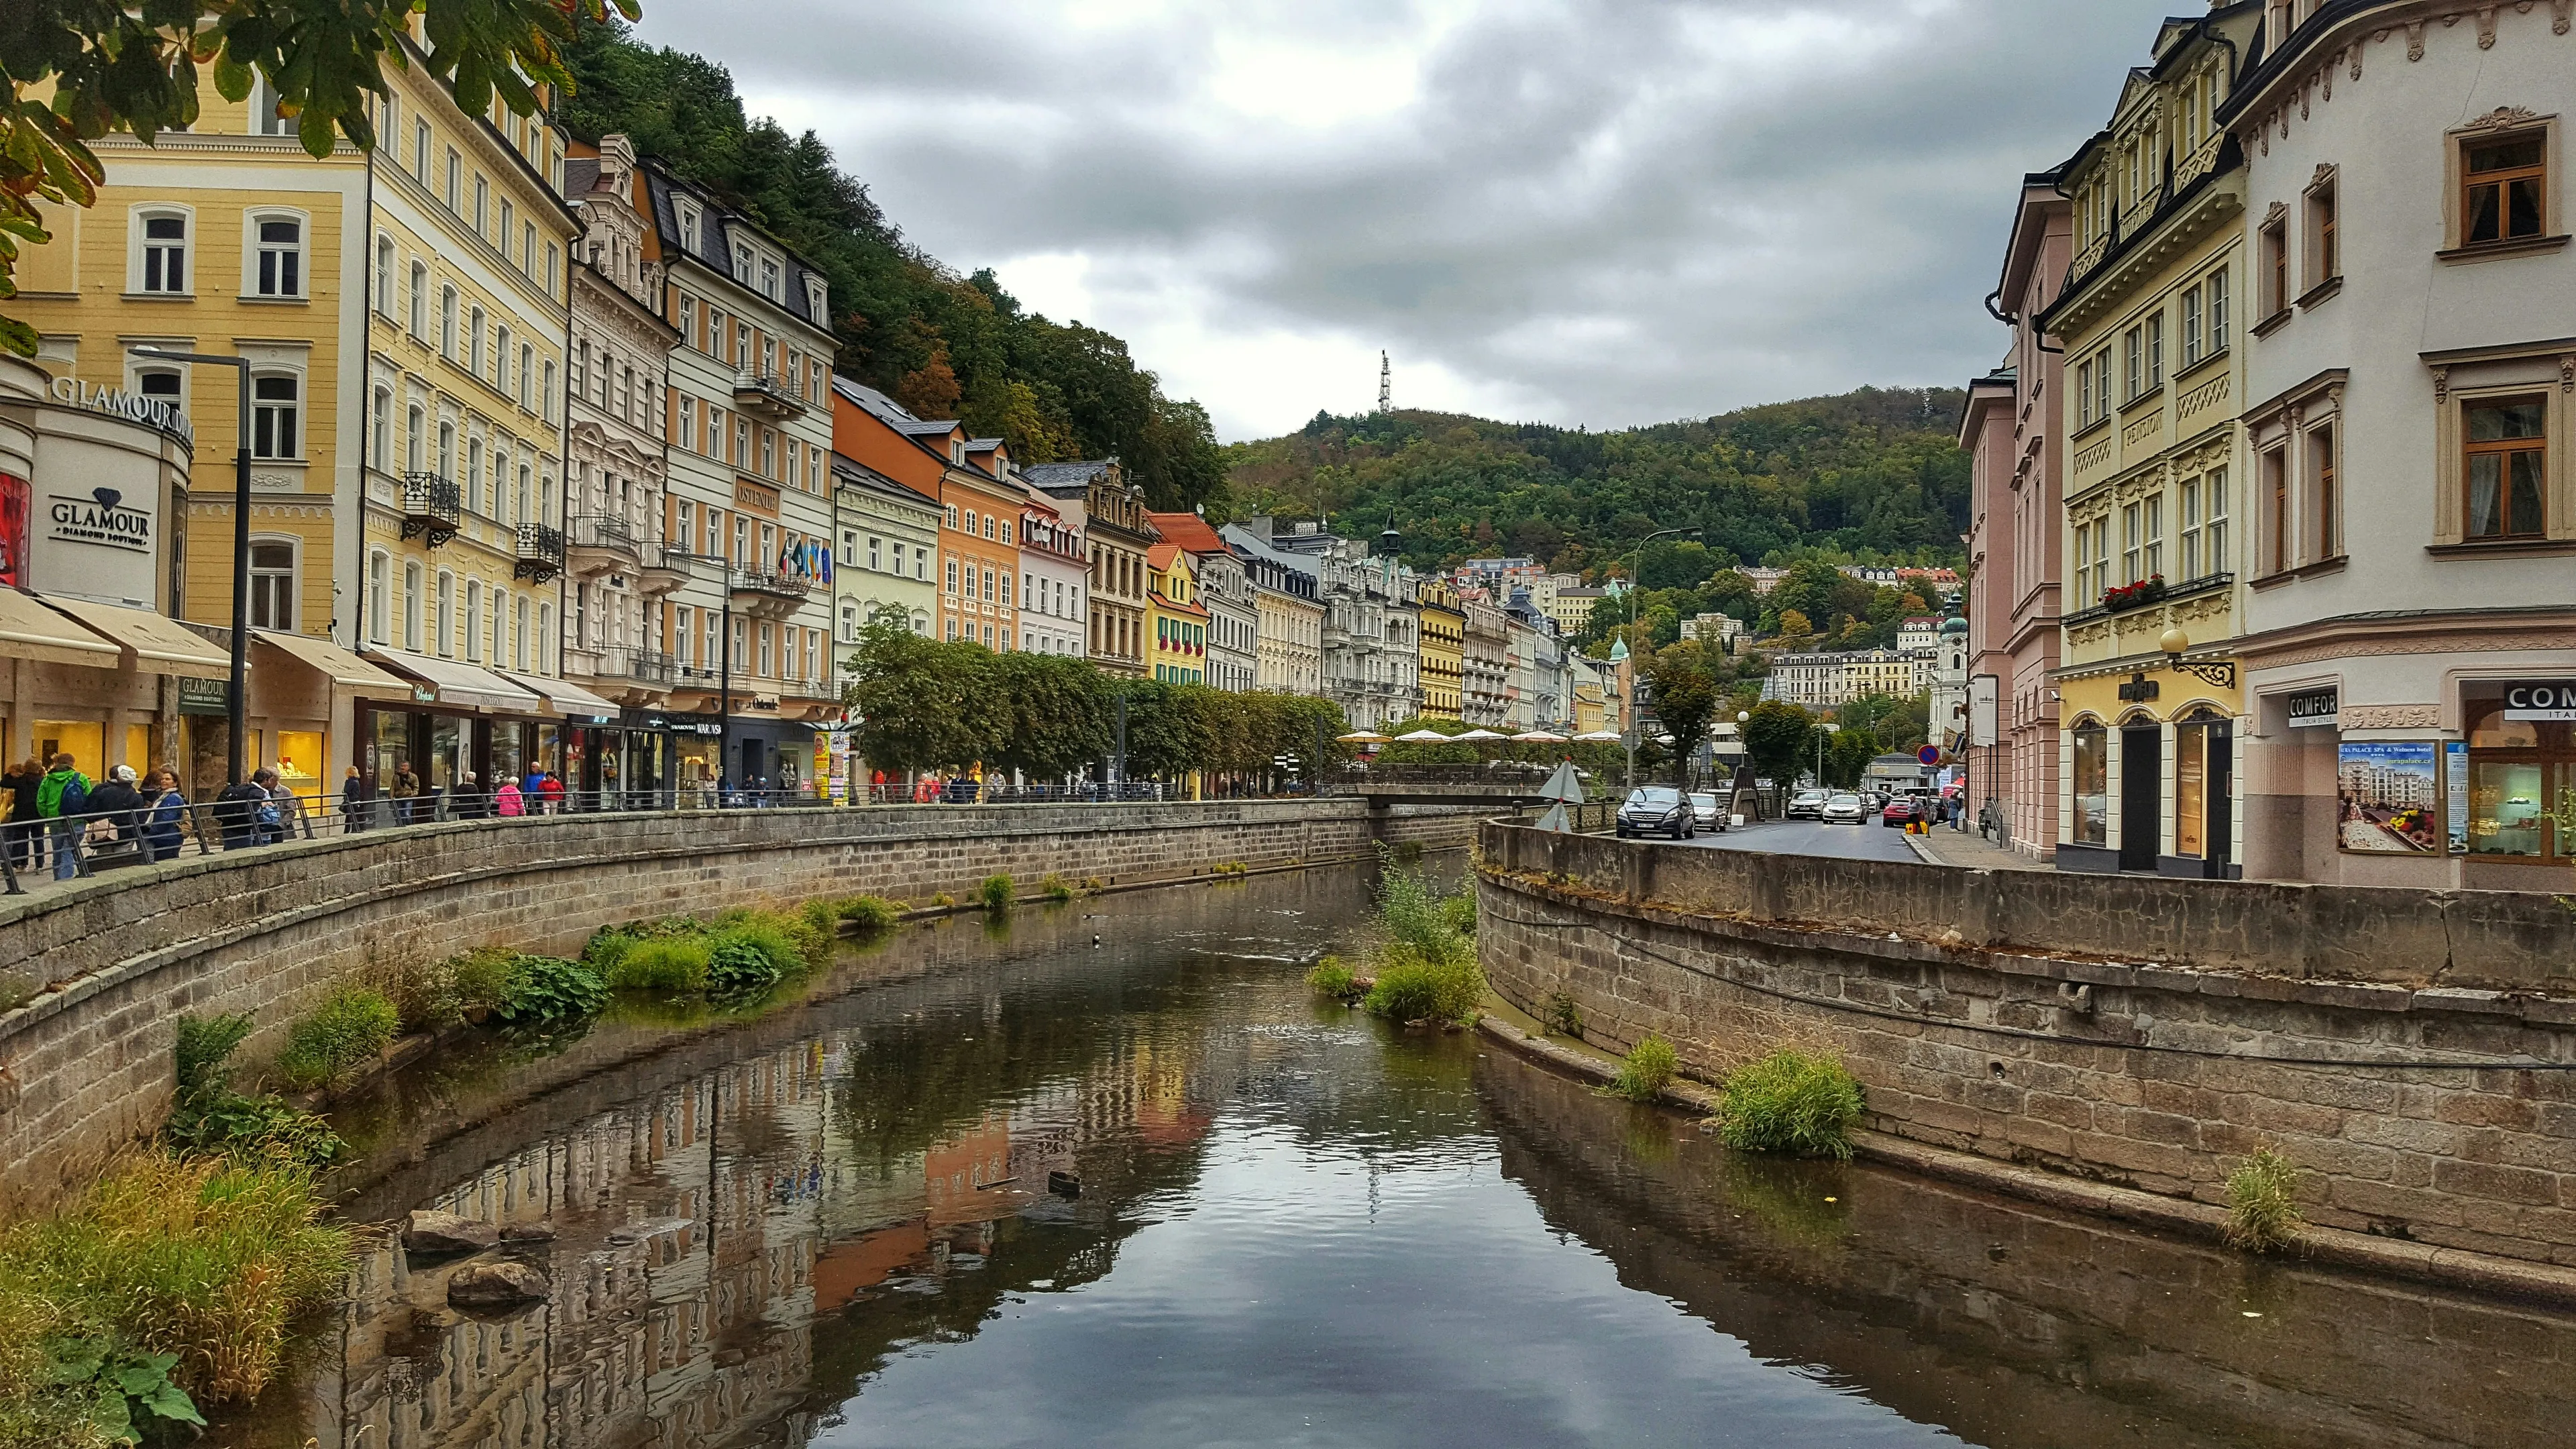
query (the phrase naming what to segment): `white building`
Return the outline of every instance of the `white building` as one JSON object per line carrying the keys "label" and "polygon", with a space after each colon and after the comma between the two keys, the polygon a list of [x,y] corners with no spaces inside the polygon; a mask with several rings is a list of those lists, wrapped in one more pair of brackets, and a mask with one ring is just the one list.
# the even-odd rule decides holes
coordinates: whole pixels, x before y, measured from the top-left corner
{"label": "white building", "polygon": [[1088,577],[1087,545],[1079,524],[1080,500],[1059,500],[1031,488],[1029,505],[1022,512],[1019,544],[1023,578],[1019,613],[1020,647],[1030,651],[1082,657],[1086,654],[1088,606],[1084,595]]}

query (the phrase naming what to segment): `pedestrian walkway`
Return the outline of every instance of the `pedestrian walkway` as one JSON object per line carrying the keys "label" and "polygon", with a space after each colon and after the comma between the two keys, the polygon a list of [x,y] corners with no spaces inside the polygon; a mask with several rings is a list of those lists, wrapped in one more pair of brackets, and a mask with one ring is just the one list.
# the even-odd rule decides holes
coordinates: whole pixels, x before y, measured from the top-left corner
{"label": "pedestrian walkway", "polygon": [[1965,869],[2053,871],[2054,865],[2014,849],[1994,844],[1974,832],[1958,832],[1941,825],[1926,835],[1905,836],[1906,842],[1925,863]]}

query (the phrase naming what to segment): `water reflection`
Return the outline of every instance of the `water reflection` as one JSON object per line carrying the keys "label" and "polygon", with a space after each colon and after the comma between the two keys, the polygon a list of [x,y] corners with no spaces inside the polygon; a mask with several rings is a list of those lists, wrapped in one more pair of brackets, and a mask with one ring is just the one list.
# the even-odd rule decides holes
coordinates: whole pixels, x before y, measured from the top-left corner
{"label": "water reflection", "polygon": [[348,1114],[386,1171],[352,1201],[361,1219],[434,1205],[523,1233],[503,1248],[551,1275],[550,1300],[519,1314],[469,1318],[445,1304],[447,1266],[376,1245],[298,1382],[223,1442],[384,1449],[972,1444],[2103,1444],[2503,1444],[2551,1441],[2570,1404],[2570,1320],[2239,1261],[1876,1171],[1736,1160],[1677,1117],[1606,1100],[1463,1036],[1405,1035],[1307,997],[1295,960],[1341,939],[1366,899],[1358,873],[1326,873],[1023,914],[998,941],[972,926],[901,932],[808,1001],[707,1036],[629,1020],[552,1056],[464,1056],[398,1080]]}

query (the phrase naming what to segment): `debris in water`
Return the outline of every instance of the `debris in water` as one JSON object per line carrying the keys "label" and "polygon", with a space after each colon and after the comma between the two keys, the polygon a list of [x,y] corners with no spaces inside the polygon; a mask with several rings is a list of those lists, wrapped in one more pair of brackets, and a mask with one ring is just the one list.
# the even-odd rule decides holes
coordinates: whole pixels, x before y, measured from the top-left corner
{"label": "debris in water", "polygon": [[1060,1170],[1052,1170],[1048,1173],[1047,1188],[1051,1194],[1071,1199],[1081,1196],[1081,1186],[1078,1178],[1071,1173]]}

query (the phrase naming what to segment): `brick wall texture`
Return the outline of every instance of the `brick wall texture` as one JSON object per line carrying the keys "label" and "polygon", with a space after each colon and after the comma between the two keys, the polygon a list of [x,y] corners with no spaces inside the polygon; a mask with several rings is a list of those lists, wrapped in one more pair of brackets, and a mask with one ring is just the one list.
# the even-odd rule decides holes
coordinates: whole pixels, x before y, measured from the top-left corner
{"label": "brick wall texture", "polygon": [[1008,872],[1028,895],[1049,871],[1117,887],[1204,877],[1234,862],[1256,869],[1365,857],[1376,843],[1464,844],[1474,817],[1446,809],[1369,810],[1361,800],[1329,800],[1057,807],[976,806],[597,815],[423,826],[163,863],[0,904],[0,973],[45,989],[0,1019],[0,1220],[52,1207],[121,1147],[155,1129],[169,1109],[172,1025],[179,1014],[249,1012],[261,1024],[244,1057],[275,1049],[286,1023],[345,976],[398,961],[433,960],[481,945],[573,955],[596,927],[632,919],[868,893],[924,904],[941,892],[966,900],[986,876]]}
{"label": "brick wall texture", "polygon": [[2576,910],[2549,895],[2252,885],[1928,867],[1622,843],[1485,823],[1479,945],[1496,991],[1542,1018],[1560,994],[1580,1007],[1588,1041],[1621,1052],[1650,1031],[1674,1041],[1689,1073],[1709,1080],[1783,1045],[1836,1053],[1866,1086],[1869,1126],[1928,1144],[2220,1204],[2228,1174],[2258,1147],[2277,1149],[2305,1169],[2304,1203],[2311,1222],[2507,1256],[2576,1265],[2576,1071],[2519,1069],[2513,1063],[2576,1063]]}

